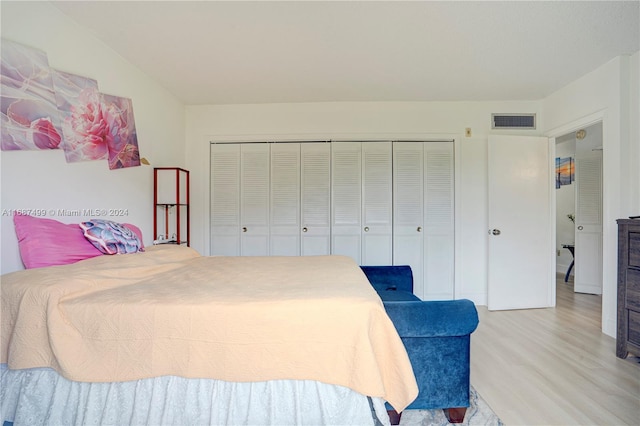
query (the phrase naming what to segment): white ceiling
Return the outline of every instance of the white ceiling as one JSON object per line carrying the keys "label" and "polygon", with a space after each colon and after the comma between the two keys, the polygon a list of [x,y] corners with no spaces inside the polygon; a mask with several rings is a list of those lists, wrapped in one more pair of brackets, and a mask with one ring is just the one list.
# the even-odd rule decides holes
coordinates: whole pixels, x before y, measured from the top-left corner
{"label": "white ceiling", "polygon": [[503,2],[475,1],[307,1],[285,2],[259,1],[83,1],[53,2],[61,11],[76,21],[187,104],[220,104],[342,101],[385,101],[534,100],[543,98],[615,57],[640,51],[640,0],[628,1],[507,1]]}

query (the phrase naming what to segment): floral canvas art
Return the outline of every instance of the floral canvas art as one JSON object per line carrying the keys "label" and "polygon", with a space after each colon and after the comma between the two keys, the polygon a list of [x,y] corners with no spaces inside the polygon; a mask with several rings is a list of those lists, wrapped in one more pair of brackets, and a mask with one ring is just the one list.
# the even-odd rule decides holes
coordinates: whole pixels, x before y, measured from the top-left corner
{"label": "floral canvas art", "polygon": [[131,99],[103,94],[102,96],[101,113],[107,129],[105,137],[106,143],[108,150],[108,160],[110,169],[115,169],[136,166],[140,166],[140,157],[139,152]]}
{"label": "floral canvas art", "polygon": [[58,149],[62,140],[60,120],[55,98],[51,74],[46,53],[11,41],[3,39],[0,59],[0,86],[1,134],[0,146],[2,150],[27,150]]}
{"label": "floral canvas art", "polygon": [[2,130],[0,142],[1,150],[63,149],[67,162],[107,159],[110,170],[141,165],[131,99],[99,93],[97,80],[49,68],[47,53],[2,38],[0,84],[0,103],[2,115]]}
{"label": "floral canvas art", "polygon": [[96,80],[60,71],[53,70],[53,81],[57,106],[61,114],[63,137],[62,147],[64,151],[67,162],[106,159],[108,153],[106,141],[107,127],[101,112],[101,95],[98,90],[98,85]]}

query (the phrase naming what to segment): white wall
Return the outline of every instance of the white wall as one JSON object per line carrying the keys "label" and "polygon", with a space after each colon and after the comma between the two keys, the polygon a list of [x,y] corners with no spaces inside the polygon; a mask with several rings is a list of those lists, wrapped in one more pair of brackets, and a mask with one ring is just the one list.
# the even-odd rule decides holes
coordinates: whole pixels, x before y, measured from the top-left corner
{"label": "white wall", "polygon": [[[546,98],[543,102],[543,109],[546,133],[551,136],[558,136],[599,121],[603,122],[603,291],[602,326],[603,332],[611,336],[615,336],[617,310],[616,294],[617,286],[617,230],[616,219],[638,213],[638,202],[640,190],[640,181],[637,170],[639,142],[637,125],[638,99],[638,53],[630,57],[625,56],[616,58]],[[631,118],[632,111],[637,116]],[[636,136],[631,137],[632,131]]]}
{"label": "white wall", "polygon": [[[0,2],[2,37],[47,52],[50,67],[98,80],[100,92],[132,99],[140,154],[150,160],[153,166],[184,166],[184,106],[174,97],[82,28],[62,14],[51,4],[43,2]],[[128,208],[128,215],[113,220],[134,223],[142,228],[146,245],[152,242],[153,167],[145,166],[109,171],[106,160],[67,164],[62,150],[47,151],[5,151],[0,153],[1,205],[2,210],[38,208],[43,209]],[[5,273],[22,268],[11,216],[1,217],[1,272]],[[78,223],[82,217],[54,217],[64,223]]]}
{"label": "white wall", "polygon": [[[456,297],[470,298],[479,304],[486,304],[487,265],[487,135],[491,132],[490,125],[491,113],[539,113],[540,102],[443,102],[421,103],[398,102],[380,103],[329,103],[208,106],[186,106],[187,141],[187,168],[191,170],[193,199],[192,222],[192,245],[202,253],[209,253],[209,141],[345,140],[404,139],[456,139],[456,245],[457,249],[456,268]],[[463,137],[466,126],[472,128],[472,137]],[[534,132],[518,131],[519,134],[541,134]]]}
{"label": "white wall", "polygon": [[630,59],[630,82],[629,117],[628,119],[631,124],[630,131],[630,140],[629,165],[631,172],[630,181],[636,183],[631,185],[636,189],[631,191],[630,198],[630,214],[635,216],[640,215],[640,117],[640,51],[634,54]]}

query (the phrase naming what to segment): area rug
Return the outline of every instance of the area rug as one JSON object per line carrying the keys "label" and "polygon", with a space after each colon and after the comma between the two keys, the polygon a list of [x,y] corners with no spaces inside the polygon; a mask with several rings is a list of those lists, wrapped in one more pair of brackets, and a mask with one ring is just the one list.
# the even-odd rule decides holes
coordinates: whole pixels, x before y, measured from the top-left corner
{"label": "area rug", "polygon": [[[470,391],[470,407],[466,410],[465,418],[463,423],[458,423],[458,425],[478,426],[503,426],[502,422],[499,418],[480,396],[475,389],[471,386]],[[443,410],[408,410],[402,413],[400,424],[402,426],[445,426],[450,424],[444,414]]]}

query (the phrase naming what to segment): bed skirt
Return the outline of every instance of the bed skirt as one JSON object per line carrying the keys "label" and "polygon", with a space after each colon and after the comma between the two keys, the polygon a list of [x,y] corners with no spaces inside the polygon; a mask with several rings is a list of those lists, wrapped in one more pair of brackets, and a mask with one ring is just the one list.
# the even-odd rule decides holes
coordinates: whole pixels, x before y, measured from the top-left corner
{"label": "bed skirt", "polygon": [[369,398],[348,388],[314,381],[295,380],[278,380],[263,382],[240,383],[206,379],[188,379],[172,376],[166,376],[127,382],[103,383],[74,382],[66,379],[50,368],[9,370],[5,364],[0,364],[0,421],[13,422],[15,426],[26,425],[85,425],[89,424],[110,425],[362,425],[388,425],[389,421],[383,399]]}

